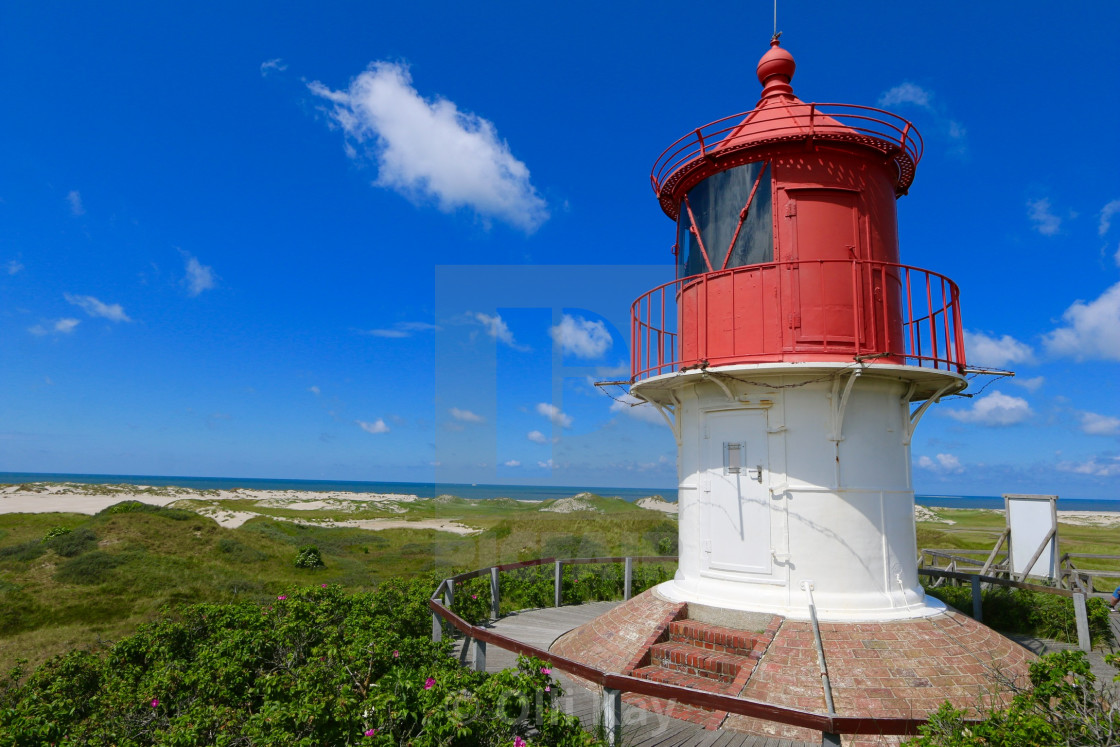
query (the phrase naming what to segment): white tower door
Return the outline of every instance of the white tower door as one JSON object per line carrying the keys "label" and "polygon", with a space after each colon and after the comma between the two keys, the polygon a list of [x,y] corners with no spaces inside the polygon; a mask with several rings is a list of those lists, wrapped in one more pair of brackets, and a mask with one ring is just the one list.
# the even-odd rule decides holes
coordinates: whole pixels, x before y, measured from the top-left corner
{"label": "white tower door", "polygon": [[771,566],[769,477],[765,412],[756,410],[709,412],[705,418],[705,468],[702,475],[703,537],[703,556],[709,570],[770,574]]}

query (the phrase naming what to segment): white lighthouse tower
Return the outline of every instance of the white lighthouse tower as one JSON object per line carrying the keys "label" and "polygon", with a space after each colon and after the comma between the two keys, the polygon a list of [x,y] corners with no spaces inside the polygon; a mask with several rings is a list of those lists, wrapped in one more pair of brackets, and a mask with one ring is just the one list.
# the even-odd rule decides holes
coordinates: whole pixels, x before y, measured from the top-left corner
{"label": "white lighthouse tower", "polygon": [[808,586],[821,618],[843,621],[915,618],[943,611],[942,603],[925,597],[917,578],[910,441],[919,419],[939,397],[965,389],[965,359],[957,286],[941,274],[900,264],[895,202],[910,186],[923,147],[912,124],[884,111],[857,106],[803,103],[793,93],[794,59],[775,39],[757,66],[763,94],[755,109],[705,126],[676,141],[656,162],[651,179],[663,211],[676,222],[677,279],[634,301],[631,393],[663,410],[678,443],[680,562],[676,578],[657,589],[671,601],[805,618]]}

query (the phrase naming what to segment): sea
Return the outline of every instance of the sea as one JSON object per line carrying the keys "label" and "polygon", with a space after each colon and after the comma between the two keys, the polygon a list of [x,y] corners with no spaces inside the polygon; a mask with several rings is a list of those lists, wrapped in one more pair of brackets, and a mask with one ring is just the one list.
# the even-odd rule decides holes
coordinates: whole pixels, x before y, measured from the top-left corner
{"label": "sea", "polygon": [[[633,502],[642,498],[657,495],[671,502],[676,500],[676,487],[654,488],[611,487],[583,485],[561,486],[352,481],[175,476],[0,472],[0,485],[36,482],[66,482],[84,484],[126,484],[224,490],[239,488],[257,490],[322,491],[415,495],[419,497],[434,497],[447,494],[469,499],[506,498],[537,501],[570,497],[583,491]],[[1005,501],[999,496],[957,495],[931,495],[917,494],[915,502],[928,507],[1002,509]],[[1059,510],[1107,512],[1120,512],[1120,499],[1099,499],[1058,498]]]}

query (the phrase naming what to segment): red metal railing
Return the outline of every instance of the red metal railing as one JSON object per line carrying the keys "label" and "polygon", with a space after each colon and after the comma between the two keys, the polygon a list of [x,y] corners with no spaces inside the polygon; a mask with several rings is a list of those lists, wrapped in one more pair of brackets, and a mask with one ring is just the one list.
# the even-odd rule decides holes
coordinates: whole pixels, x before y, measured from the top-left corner
{"label": "red metal railing", "polygon": [[[815,138],[856,142],[879,150],[893,158],[898,166],[900,184],[904,191],[912,181],[914,169],[922,157],[924,144],[920,134],[910,122],[887,111],[869,107],[830,103],[799,103],[763,108],[736,114],[711,122],[678,139],[657,158],[651,173],[651,183],[655,192],[661,194],[663,188],[684,166],[698,159],[732,153],[747,147],[755,147],[785,140]],[[732,135],[745,118],[753,115],[748,132],[739,143]]]}
{"label": "red metal railing", "polygon": [[966,364],[958,288],[952,280],[935,272],[900,264],[860,260],[809,260],[758,264],[692,276],[658,286],[633,302],[631,317],[631,381],[637,381],[685,368],[771,362],[852,360],[856,356],[876,356],[882,362],[961,372]]}

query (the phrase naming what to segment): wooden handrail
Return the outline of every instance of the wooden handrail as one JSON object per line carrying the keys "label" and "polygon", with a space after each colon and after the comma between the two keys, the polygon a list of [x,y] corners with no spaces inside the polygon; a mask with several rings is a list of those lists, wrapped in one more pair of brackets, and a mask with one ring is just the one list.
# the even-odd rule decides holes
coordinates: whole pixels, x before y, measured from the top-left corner
{"label": "wooden handrail", "polygon": [[[453,612],[439,600],[439,592],[448,584],[452,589],[455,583],[491,573],[491,567],[454,575],[442,582],[428,604],[434,618],[445,621],[467,638],[483,644],[490,644],[515,653],[540,659],[556,669],[581,678],[609,691],[633,693],[819,731],[826,734],[893,735],[915,735],[928,718],[885,718],[830,715],[740,698],[732,695],[712,693],[601,670],[503,635],[485,627],[475,626]],[[590,564],[627,561],[624,557],[603,558],[544,558],[492,566],[500,571],[558,563],[565,565]],[[676,556],[642,556],[629,559],[645,562],[671,562],[679,560]],[[952,577],[971,577],[971,574],[951,574]],[[965,723],[980,723],[975,719],[967,719]],[[1033,585],[1016,583],[1017,587],[1029,587]]]}

